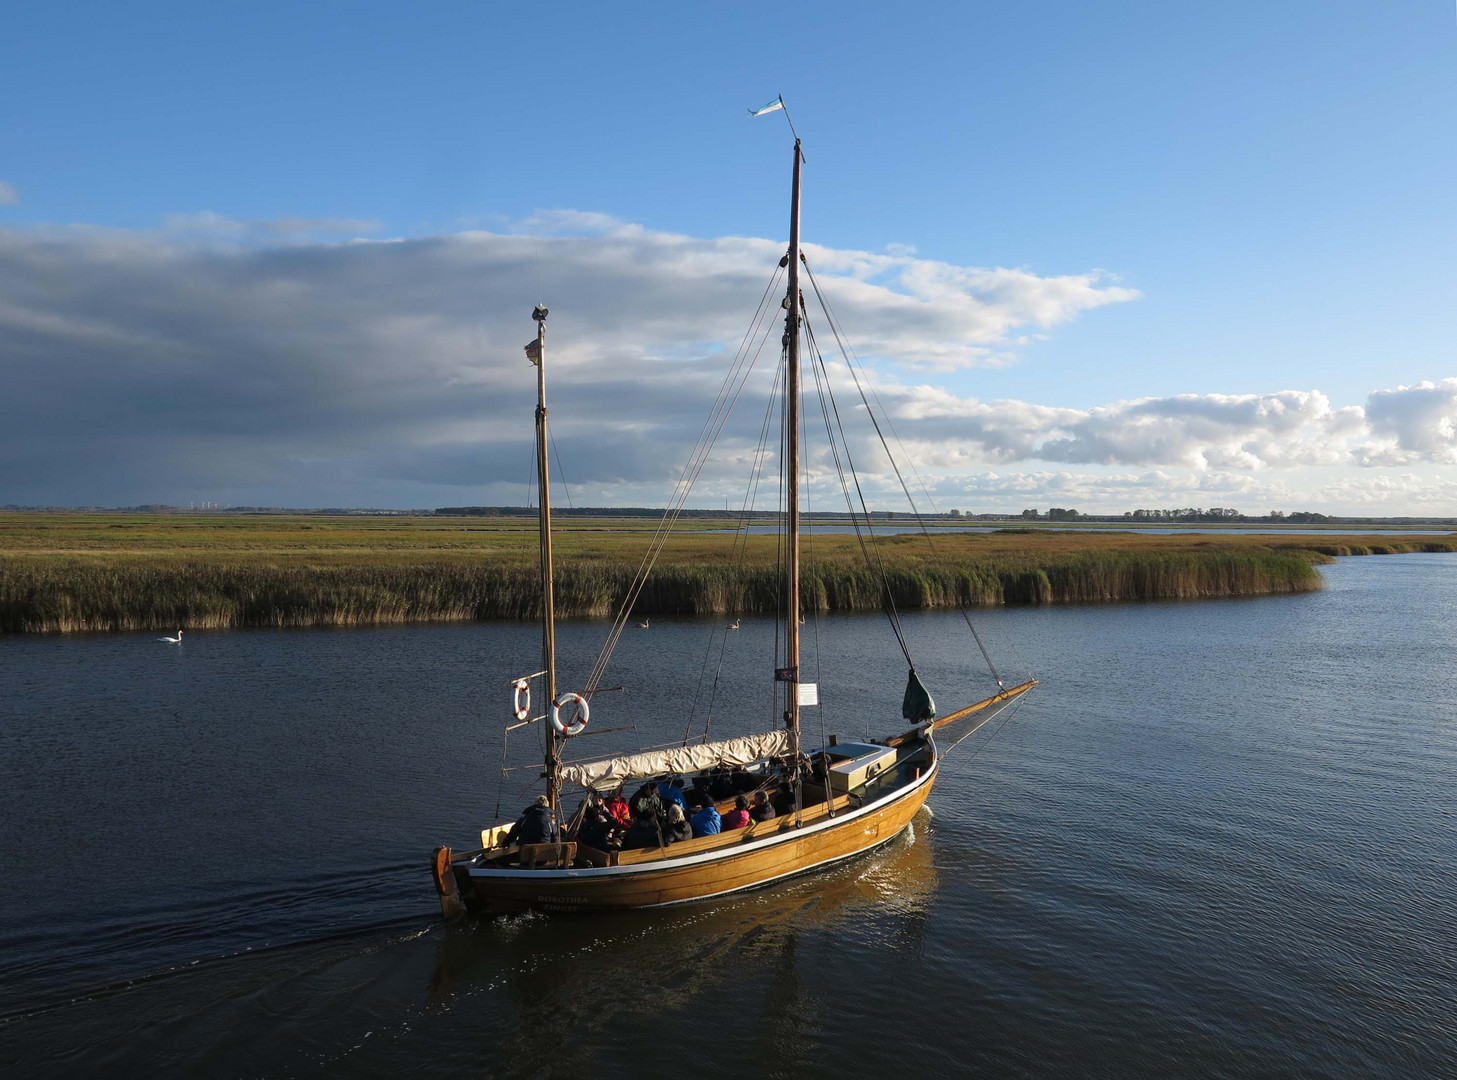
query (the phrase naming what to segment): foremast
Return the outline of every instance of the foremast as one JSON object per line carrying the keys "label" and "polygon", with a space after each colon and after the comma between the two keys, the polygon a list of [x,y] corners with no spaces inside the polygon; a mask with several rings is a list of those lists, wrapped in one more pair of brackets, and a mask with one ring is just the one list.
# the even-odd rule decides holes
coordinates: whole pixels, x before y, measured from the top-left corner
{"label": "foremast", "polygon": [[[555,652],[553,568],[549,468],[549,441],[544,365],[545,324],[549,309],[538,303],[531,316],[538,323],[535,353],[530,358],[537,368],[538,398],[535,420],[539,501],[540,564],[543,610],[543,661],[547,707],[557,699]],[[559,799],[561,786],[560,736],[552,724],[546,724],[545,762],[548,800],[560,817]]]}

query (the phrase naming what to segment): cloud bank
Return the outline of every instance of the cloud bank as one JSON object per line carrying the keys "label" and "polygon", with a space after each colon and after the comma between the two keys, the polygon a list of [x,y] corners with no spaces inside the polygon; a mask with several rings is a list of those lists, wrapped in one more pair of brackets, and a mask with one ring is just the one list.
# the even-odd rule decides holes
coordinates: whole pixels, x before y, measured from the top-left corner
{"label": "cloud bank", "polygon": [[[521,501],[529,477],[534,374],[522,355],[532,303],[549,298],[550,395],[558,450],[576,501],[602,505],[663,502],[783,250],[781,242],[751,237],[695,238],[650,231],[596,215],[557,212],[499,230],[390,241],[369,221],[308,219],[239,223],[213,215],[183,215],[148,233],[80,228],[0,231],[0,503],[126,503],[213,498],[226,504],[423,506]],[[1457,512],[1451,485],[1431,472],[1457,459],[1457,379],[1375,390],[1363,404],[1336,407],[1318,390],[1138,399],[1081,410],[960,397],[935,383],[937,372],[1008,362],[1025,339],[1105,305],[1130,302],[1137,294],[1096,273],[1044,276],[1020,269],[960,267],[917,257],[911,248],[882,254],[808,246],[807,257],[917,466],[944,502],[988,510],[1058,502],[1092,509],[1245,500],[1244,509],[1325,499],[1332,508],[1434,506]],[[773,332],[723,440],[722,464],[704,476],[704,503],[740,494],[767,400],[779,335]],[[893,483],[863,431],[853,441],[869,489],[888,506]],[[830,364],[843,407],[852,395],[843,368]]]}

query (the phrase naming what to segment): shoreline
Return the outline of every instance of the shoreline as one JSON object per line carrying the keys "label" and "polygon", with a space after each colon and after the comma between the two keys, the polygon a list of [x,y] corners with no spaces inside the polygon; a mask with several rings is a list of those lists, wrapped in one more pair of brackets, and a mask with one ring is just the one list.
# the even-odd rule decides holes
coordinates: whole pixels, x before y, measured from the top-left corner
{"label": "shoreline", "polygon": [[[59,526],[54,516],[0,515],[0,632],[20,634],[268,627],[345,627],[420,622],[531,620],[539,615],[534,536],[509,519],[479,522],[469,529],[421,518],[380,523],[303,518],[271,520],[79,517]],[[807,545],[801,599],[807,611],[878,611],[883,605],[880,566],[897,610],[1257,597],[1315,591],[1325,585],[1317,567],[1343,555],[1457,551],[1457,537],[1370,535],[1213,537],[1049,531],[1036,533],[876,536],[870,543],[876,569],[866,567],[854,536],[816,534]],[[634,607],[633,615],[772,615],[780,606],[776,538],[691,532],[673,538]],[[558,532],[557,610],[561,618],[608,618],[625,596],[651,535],[646,528],[606,534],[590,522]]]}

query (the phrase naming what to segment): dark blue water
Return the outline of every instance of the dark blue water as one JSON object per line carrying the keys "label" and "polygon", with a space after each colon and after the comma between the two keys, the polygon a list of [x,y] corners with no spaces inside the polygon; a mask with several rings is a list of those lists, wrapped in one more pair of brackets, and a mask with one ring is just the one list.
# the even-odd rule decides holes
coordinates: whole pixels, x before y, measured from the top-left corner
{"label": "dark blue water", "polygon": [[[1256,600],[983,612],[985,635],[1009,678],[1032,668],[1045,682],[1020,711],[955,750],[913,835],[827,875],[696,908],[600,918],[526,916],[446,929],[437,923],[425,862],[434,843],[465,845],[494,812],[508,676],[534,670],[535,630],[512,624],[193,634],[181,648],[138,635],[0,639],[0,1067],[20,1075],[664,1075],[966,1074],[996,1076],[1449,1076],[1457,1056],[1457,667],[1457,555],[1341,559],[1322,594]],[[597,700],[592,728],[635,724],[639,730],[577,740],[582,753],[681,736],[713,625],[657,620],[626,638],[611,677],[629,690]],[[827,731],[893,731],[905,667],[878,618],[822,619],[818,665]],[[944,710],[981,694],[986,684],[955,614],[923,614],[906,620],[919,669]],[[764,725],[771,626],[748,622],[726,638],[714,732]],[[566,680],[589,663],[603,627],[585,622],[563,628]],[[532,789],[530,769],[514,775],[503,797],[511,813]],[[511,744],[515,764],[537,761],[526,737]]]}

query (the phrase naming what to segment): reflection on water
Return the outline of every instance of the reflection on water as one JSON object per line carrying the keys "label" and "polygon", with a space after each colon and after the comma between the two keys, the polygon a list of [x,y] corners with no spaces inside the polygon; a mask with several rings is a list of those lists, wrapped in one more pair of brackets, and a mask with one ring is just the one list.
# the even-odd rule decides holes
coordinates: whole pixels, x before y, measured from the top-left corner
{"label": "reflection on water", "polygon": [[[1323,593],[1258,601],[987,611],[982,630],[1009,679],[1033,669],[1044,681],[1011,724],[974,735],[949,758],[914,832],[832,871],[704,905],[604,917],[520,916],[441,926],[425,862],[431,845],[467,837],[491,816],[499,732],[495,672],[532,669],[536,629],[510,625],[200,634],[164,651],[139,634],[0,640],[0,1069],[13,1075],[662,1075],[978,1075],[1035,1077],[1444,1075],[1455,1055],[1457,787],[1457,664],[1457,555],[1412,555],[1338,562]],[[857,736],[897,717],[905,670],[878,618],[824,618],[814,662],[826,731]],[[653,630],[624,638],[609,715],[644,743],[681,735],[686,689],[673,673],[701,671],[709,624],[655,619]],[[933,611],[904,618],[918,669],[944,708],[985,694],[958,617]],[[748,619],[726,645],[719,732],[763,725],[773,626]],[[563,627],[564,667],[589,665],[602,627],[585,621]],[[525,804],[526,786],[506,791],[506,809]]]}
{"label": "reflection on water", "polygon": [[923,816],[918,838],[915,825],[883,848],[819,876],[802,878],[729,901],[618,915],[609,920],[587,916],[505,916],[486,922],[448,927],[437,939],[426,998],[438,1016],[458,1009],[471,1014],[489,997],[492,1011],[509,1010],[494,1021],[507,1034],[502,1051],[526,1074],[555,1063],[572,1068],[573,1046],[586,1049],[579,1066],[589,1072],[591,1050],[634,1028],[650,1029],[667,1009],[699,1013],[715,1022],[762,1023],[762,1058],[744,1064],[771,1071],[784,1068],[785,1055],[800,1045],[797,1017],[807,1016],[811,994],[800,974],[799,941],[805,937],[840,938],[868,949],[918,949],[923,924],[935,891],[934,840]]}
{"label": "reflection on water", "polygon": [[[916,951],[936,889],[934,828],[923,814],[912,827],[882,848],[817,877],[803,878],[727,901],[601,918],[565,915],[518,915],[449,925],[425,918],[406,928],[378,928],[191,967],[125,988],[125,1010],[115,1007],[119,989],[21,1019],[31,1054],[11,1061],[63,1067],[85,1061],[119,1072],[222,1070],[246,1074],[296,1070],[303,1061],[356,1074],[396,1075],[416,1069],[421,1035],[440,1034],[432,1062],[474,1073],[483,1061],[510,1062],[513,1074],[588,1073],[604,1048],[640,1038],[648,1046],[665,1013],[700,1013],[709,1020],[702,1052],[711,1054],[715,1024],[731,1019],[756,1027],[745,1064],[772,1075],[806,1053],[801,1029],[819,1000],[800,972],[802,940],[843,941],[871,955],[880,948]],[[78,1027],[89,1036],[83,1053],[68,1047]]]}

